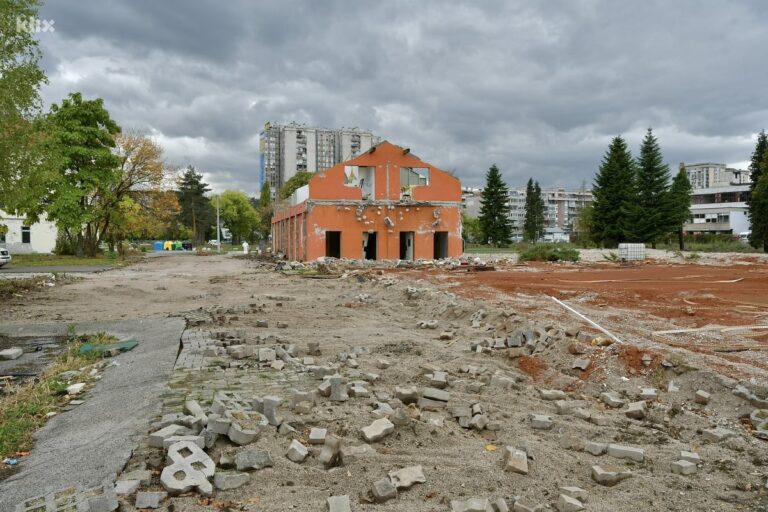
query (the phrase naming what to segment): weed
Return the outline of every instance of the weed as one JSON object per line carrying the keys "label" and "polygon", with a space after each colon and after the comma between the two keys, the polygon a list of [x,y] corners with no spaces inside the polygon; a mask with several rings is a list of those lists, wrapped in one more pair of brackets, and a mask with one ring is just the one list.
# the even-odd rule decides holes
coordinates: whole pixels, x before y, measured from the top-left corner
{"label": "weed", "polygon": [[685,259],[689,261],[696,261],[700,259],[701,257],[698,253],[694,252],[685,256]]}
{"label": "weed", "polygon": [[606,261],[612,262],[614,263],[619,261],[619,257],[617,253],[613,251],[609,251],[611,252],[601,254]]}
{"label": "weed", "polygon": [[538,244],[530,247],[519,255],[520,261],[548,261],[552,262],[563,261],[568,261],[575,262],[579,260],[580,255],[578,250],[567,244]]}
{"label": "weed", "polygon": [[42,286],[46,282],[47,278],[43,276],[37,276],[39,277],[25,278],[18,278],[0,279],[0,299],[5,299],[34,290]]}

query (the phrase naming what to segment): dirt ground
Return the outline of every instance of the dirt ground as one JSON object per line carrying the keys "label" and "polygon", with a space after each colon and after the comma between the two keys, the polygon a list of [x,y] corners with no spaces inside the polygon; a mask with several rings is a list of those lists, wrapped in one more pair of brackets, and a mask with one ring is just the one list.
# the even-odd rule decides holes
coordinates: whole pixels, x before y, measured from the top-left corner
{"label": "dirt ground", "polygon": [[[292,388],[312,392],[320,383],[303,364],[280,371],[249,364],[175,372],[164,412],[180,412],[183,400],[193,397],[209,403],[215,392],[234,389],[247,396],[278,394],[285,400],[281,412],[303,440],[311,427],[322,427],[343,438],[346,445],[363,445],[359,430],[373,421],[376,403],[393,401],[396,386],[429,386],[424,364],[449,372],[450,406],[479,403],[495,430],[464,430],[447,411],[421,412],[422,417],[372,445],[372,452],[326,471],[316,459],[317,451],[300,466],[283,456],[292,437],[263,433],[256,446],[270,451],[275,467],[254,472],[248,484],[238,489],[218,492],[213,502],[191,494],[166,501],[166,511],[247,510],[259,511],[324,510],[327,496],[349,494],[353,510],[448,511],[452,500],[474,497],[516,499],[553,508],[562,486],[577,486],[587,490],[586,510],[620,512],[643,510],[696,511],[767,510],[768,444],[752,436],[746,416],[755,408],[732,392],[740,382],[764,400],[768,394],[766,336],[758,331],[710,330],[677,334],[658,333],[674,329],[768,324],[768,264],[752,261],[728,266],[656,263],[625,267],[604,264],[499,266],[500,271],[469,274],[444,270],[348,270],[324,279],[278,273],[257,262],[227,257],[165,256],[37,292],[7,305],[14,321],[92,321],[170,316],[216,305],[239,308],[236,313],[216,316],[190,330],[227,330],[245,338],[295,346],[301,361],[310,342],[319,342],[322,352],[314,364],[332,366],[350,382],[375,372],[380,378],[367,386],[373,396],[334,403],[321,398],[310,413],[300,414],[287,408]],[[394,469],[421,464],[427,479],[383,504],[368,503],[371,484]],[[645,420],[631,419],[600,401],[600,392],[616,391],[628,402],[637,401],[641,387],[656,386],[660,398],[648,401]],[[511,349],[470,348],[530,329],[552,334],[530,354]],[[645,460],[641,463],[583,451],[588,440],[643,448]],[[592,420],[559,413],[553,402],[541,399],[540,389],[563,389],[571,400],[581,400]],[[149,489],[160,490],[157,478],[164,459],[142,441],[128,467],[156,470]],[[613,487],[598,486],[589,476],[595,464],[631,470],[633,476]],[[622,340],[607,346],[587,341],[602,334],[555,303],[549,296],[560,298]],[[509,445],[522,449],[528,454],[529,474],[521,475],[502,470],[502,448]],[[685,476],[670,472],[681,450],[698,452],[702,460],[697,474]],[[732,430],[736,435],[719,443],[705,442],[701,432],[717,426]],[[549,430],[533,430],[531,414],[550,414],[555,425]],[[699,388],[713,394],[708,405],[695,404],[692,397]],[[209,453],[216,462],[229,445],[221,438]],[[357,353],[358,368],[340,361],[339,352]],[[492,376],[511,378],[515,385],[501,387],[490,380]],[[438,320],[437,330],[417,328],[420,320]],[[590,360],[586,371],[571,368],[577,357]],[[381,357],[393,363],[387,369],[378,368]],[[132,498],[124,498],[123,508],[131,511]],[[451,339],[440,339],[442,331],[452,331]],[[267,320],[269,328],[259,327],[258,320]]]}

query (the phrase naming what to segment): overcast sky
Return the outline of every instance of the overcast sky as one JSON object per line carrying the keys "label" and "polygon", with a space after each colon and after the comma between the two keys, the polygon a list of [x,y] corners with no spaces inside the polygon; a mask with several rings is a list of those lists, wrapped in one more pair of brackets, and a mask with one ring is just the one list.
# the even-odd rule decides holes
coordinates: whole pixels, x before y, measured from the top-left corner
{"label": "overcast sky", "polygon": [[152,134],[163,147],[169,165],[196,165],[217,190],[229,188],[258,193],[258,134],[265,121],[366,128],[443,169],[455,171],[466,186],[482,186],[487,168],[496,162],[510,186],[522,186],[531,175],[545,186],[579,187],[584,180],[589,185],[611,137],[622,133],[635,153],[644,132],[651,125],[659,138],[667,163],[714,161],[745,167],[754,146],[755,133],[768,126],[766,43],[768,39],[768,1],[750,1],[503,1],[464,2],[436,1],[308,1],[252,2],[245,0],[46,0],[39,17],[54,21],[55,32],[39,34],[50,84],[42,90],[47,106],[74,91],[102,99],[120,126]]}

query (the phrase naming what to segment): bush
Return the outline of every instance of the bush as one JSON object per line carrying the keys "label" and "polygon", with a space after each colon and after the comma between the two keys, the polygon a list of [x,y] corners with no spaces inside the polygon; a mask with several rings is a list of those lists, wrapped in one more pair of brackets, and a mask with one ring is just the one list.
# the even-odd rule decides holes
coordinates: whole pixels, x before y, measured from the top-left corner
{"label": "bush", "polygon": [[575,262],[579,260],[580,256],[579,251],[570,245],[566,244],[536,244],[526,249],[520,253],[519,261],[548,261],[552,262],[561,261],[568,261]]}

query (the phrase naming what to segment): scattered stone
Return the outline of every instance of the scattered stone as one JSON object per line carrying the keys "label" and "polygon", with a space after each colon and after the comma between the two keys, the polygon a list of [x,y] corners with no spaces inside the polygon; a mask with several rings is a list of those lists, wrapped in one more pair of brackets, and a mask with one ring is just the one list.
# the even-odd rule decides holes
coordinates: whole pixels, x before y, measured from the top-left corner
{"label": "scattered stone", "polygon": [[172,436],[167,438],[163,440],[163,449],[167,450],[170,446],[178,442],[185,441],[190,441],[194,443],[202,449],[205,449],[205,440],[202,436],[186,435],[184,436]]}
{"label": "scattered stone", "polygon": [[276,353],[274,349],[268,348],[260,348],[258,351],[258,356],[259,362],[272,362],[276,360]]}
{"label": "scattered stone", "polygon": [[489,500],[486,498],[472,498],[465,500],[451,500],[451,510],[454,512],[487,512],[492,510]]}
{"label": "scattered stone", "polygon": [[133,495],[138,489],[141,484],[140,480],[118,480],[115,484],[115,493],[120,496],[123,495]]}
{"label": "scattered stone", "polygon": [[431,400],[443,402],[448,402],[450,399],[450,393],[446,391],[430,387],[422,389],[421,397]]}
{"label": "scattered stone", "polygon": [[642,388],[641,390],[640,397],[644,400],[656,400],[658,397],[658,392],[656,388]]}
{"label": "scattered stone", "polygon": [[161,483],[168,493],[174,496],[196,489],[202,496],[211,496],[214,490],[208,479],[214,475],[215,465],[208,455],[193,442],[183,441],[170,446],[168,450],[168,460],[173,462],[164,468],[160,477]]}
{"label": "scattered stone", "polygon": [[283,400],[276,396],[265,396],[263,400],[263,413],[270,425],[274,426],[278,426],[283,422],[282,418],[278,416],[278,409]]}
{"label": "scattered stone", "polygon": [[540,389],[539,391],[540,397],[544,400],[552,401],[557,400],[567,400],[568,396],[563,390]]}
{"label": "scattered stone", "polygon": [[540,505],[535,505],[529,502],[522,500],[516,500],[513,506],[513,512],[541,512],[545,510],[544,506]]}
{"label": "scattered stone", "polygon": [[705,441],[708,441],[713,443],[717,443],[728,438],[733,437],[737,434],[736,433],[727,429],[721,427],[717,427],[712,429],[703,430],[702,434]]}
{"label": "scattered stone", "polygon": [[707,392],[702,390],[698,390],[695,395],[694,399],[695,403],[702,405],[706,405],[708,404],[711,397],[710,393]]}
{"label": "scattered stone", "polygon": [[578,499],[568,496],[564,494],[560,494],[557,502],[556,503],[555,507],[558,512],[578,512],[584,510],[584,506]]}
{"label": "scattered stone", "polygon": [[368,426],[361,429],[363,438],[368,442],[375,442],[385,437],[394,431],[394,425],[388,418],[381,418],[376,420]]}
{"label": "scattered stone", "polygon": [[498,498],[490,503],[493,511],[494,512],[509,512],[510,510],[509,506],[504,498]]}
{"label": "scattered stone", "polygon": [[125,473],[121,475],[118,481],[130,481],[134,480],[139,481],[140,485],[149,486],[151,482],[152,476],[151,471],[147,470],[140,470],[136,469]]}
{"label": "scattered stone", "polygon": [[395,387],[395,397],[400,400],[405,404],[416,403],[419,397],[417,388],[414,386],[409,387]]}
{"label": "scattered stone", "polygon": [[325,443],[327,433],[327,429],[314,427],[310,431],[309,438],[308,440],[310,444],[316,444],[320,445]]}
{"label": "scattered stone", "polygon": [[389,472],[389,477],[392,483],[399,489],[409,488],[417,483],[425,483],[426,479],[421,465],[420,465],[403,468],[395,471]]}
{"label": "scattered stone", "polygon": [[428,376],[430,385],[438,389],[445,389],[448,385],[448,374],[443,371],[437,371]]}
{"label": "scattered stone", "polygon": [[521,474],[526,475],[528,474],[527,453],[511,446],[505,446],[503,453],[503,463],[505,471],[510,471]]}
{"label": "scattered stone", "polygon": [[573,411],[578,408],[585,408],[589,406],[587,402],[583,400],[558,400],[554,402],[558,415],[568,415],[573,414]]}
{"label": "scattered stone", "polygon": [[14,360],[20,358],[23,354],[23,349],[19,347],[12,347],[7,349],[0,351],[0,359],[5,360]]}
{"label": "scattered stone", "polygon": [[326,439],[318,459],[322,463],[326,469],[333,467],[339,462],[339,455],[342,443],[340,438],[334,435],[328,435]]}
{"label": "scattered stone", "polygon": [[696,464],[701,463],[701,459],[698,453],[687,451],[680,451],[680,459]]}
{"label": "scattered stone", "polygon": [[381,358],[383,359],[378,359],[376,362],[376,367],[379,369],[385,369],[390,368],[391,364],[388,360]]}
{"label": "scattered stone", "polygon": [[440,333],[439,338],[441,340],[445,341],[452,340],[454,337],[454,332],[452,331],[444,331]]}
{"label": "scattered stone", "polygon": [[307,353],[311,356],[319,356],[321,355],[321,351],[319,347],[319,342],[308,342],[308,346]]}
{"label": "scattered stone", "polygon": [[180,425],[169,425],[149,435],[149,446],[157,448],[164,448],[164,443],[165,439],[176,436],[182,436],[186,435],[190,432],[187,428]]}
{"label": "scattered stone", "polygon": [[647,406],[645,401],[639,401],[637,402],[633,402],[628,405],[628,409],[625,411],[625,415],[629,418],[636,419],[641,419],[645,418],[646,414]]}
{"label": "scattered stone", "polygon": [[595,456],[600,456],[606,453],[608,448],[608,444],[606,443],[591,442],[587,442],[584,449],[586,452],[591,454]]}
{"label": "scattered stone", "polygon": [[136,509],[155,509],[160,508],[162,501],[166,499],[168,492],[137,492],[135,500],[135,505]]}
{"label": "scattered stone", "polygon": [[77,395],[82,392],[85,386],[85,383],[78,383],[70,385],[66,389],[66,391],[68,395]]}
{"label": "scattered stone", "polygon": [[572,367],[574,369],[578,369],[583,371],[587,370],[591,362],[592,361],[588,358],[578,358],[573,362]]}
{"label": "scattered stone", "polygon": [[652,356],[647,353],[643,355],[641,360],[643,365],[646,367],[649,367],[653,360]]}
{"label": "scattered stone", "polygon": [[342,377],[337,375],[329,377],[328,381],[330,384],[330,401],[345,401],[349,399],[347,391],[347,386]]}
{"label": "scattered stone", "polygon": [[235,457],[235,466],[238,471],[248,470],[252,469],[257,470],[263,469],[267,467],[272,467],[274,463],[269,452],[265,450],[254,449],[252,450],[248,450],[237,453]]}
{"label": "scattered stone", "polygon": [[[228,435],[230,429],[231,423],[231,419],[223,417],[217,414],[210,414],[208,420],[207,429],[215,434]],[[151,440],[150,443],[151,446]]]}
{"label": "scattered stone", "polygon": [[275,360],[270,366],[271,368],[279,371],[283,370],[286,364],[284,361],[280,360]]}
{"label": "scattered stone", "polygon": [[591,478],[597,483],[604,486],[611,487],[632,476],[630,471],[609,466],[603,467],[604,466],[594,465],[591,470]]}
{"label": "scattered stone", "polygon": [[290,460],[296,463],[300,463],[304,461],[308,455],[308,450],[303,444],[296,440],[292,440],[286,453],[286,457]]}
{"label": "scattered stone", "polygon": [[553,427],[553,421],[551,417],[546,415],[533,415],[531,419],[531,424],[533,429],[547,430]]}
{"label": "scattered stone", "polygon": [[697,473],[697,466],[695,463],[685,460],[679,460],[672,463],[671,468],[672,473],[683,475],[691,475]]}
{"label": "scattered stone", "polygon": [[610,407],[615,408],[619,408],[624,406],[626,402],[617,392],[603,392],[600,396],[601,401]]}
{"label": "scattered stone", "polygon": [[587,500],[588,492],[581,488],[574,486],[567,486],[565,487],[561,487],[560,490],[561,494],[577,499],[581,502],[585,502]]}
{"label": "scattered stone", "polygon": [[388,501],[388,500],[397,498],[397,488],[389,478],[383,478],[373,483],[372,488],[372,492],[375,503],[382,503]]}
{"label": "scattered stone", "polygon": [[618,458],[629,459],[638,462],[643,462],[644,458],[644,453],[643,449],[615,444],[608,444],[607,451],[608,455]]}
{"label": "scattered stone", "polygon": [[248,473],[234,472],[217,472],[214,477],[214,486],[220,490],[226,490],[238,488],[248,483],[250,476]]}
{"label": "scattered stone", "polygon": [[326,507],[326,512],[351,512],[349,495],[344,495],[342,496],[334,496],[327,498]]}
{"label": "scattered stone", "polygon": [[[469,427],[475,430],[480,431],[484,429],[488,425],[489,421],[485,415],[481,414],[476,414],[478,415],[473,416],[469,422]],[[442,420],[440,425],[438,426],[442,426]]]}

